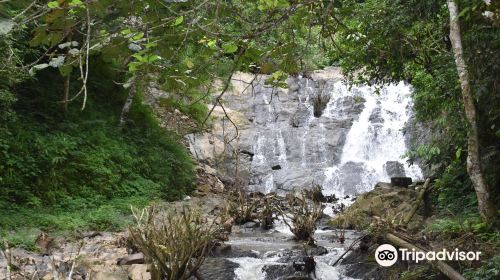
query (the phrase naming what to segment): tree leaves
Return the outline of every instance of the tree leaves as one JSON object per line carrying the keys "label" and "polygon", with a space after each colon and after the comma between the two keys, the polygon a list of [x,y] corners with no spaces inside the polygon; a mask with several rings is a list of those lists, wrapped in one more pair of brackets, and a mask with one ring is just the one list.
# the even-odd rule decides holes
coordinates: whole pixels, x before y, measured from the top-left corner
{"label": "tree leaves", "polygon": [[181,24],[184,20],[184,17],[182,16],[178,16],[180,17],[177,17],[172,25],[173,26],[177,26]]}
{"label": "tree leaves", "polygon": [[47,6],[52,9],[59,8],[59,4],[58,1],[52,1],[48,3]]}
{"label": "tree leaves", "polygon": [[222,45],[222,49],[223,49],[225,53],[229,54],[237,52],[238,46],[231,42],[227,42],[229,43],[225,43]]}

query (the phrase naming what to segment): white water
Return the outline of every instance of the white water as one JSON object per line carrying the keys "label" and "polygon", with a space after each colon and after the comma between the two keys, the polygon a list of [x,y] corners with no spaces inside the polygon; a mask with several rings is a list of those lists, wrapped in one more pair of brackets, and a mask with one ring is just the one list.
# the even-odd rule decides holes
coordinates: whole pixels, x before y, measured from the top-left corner
{"label": "white water", "polygon": [[[401,83],[384,87],[377,94],[375,88],[366,86],[356,87],[349,91],[346,85],[339,82],[335,84],[331,100],[328,105],[326,111],[328,117],[337,117],[339,113],[332,108],[337,96],[357,96],[365,99],[364,108],[357,120],[353,124],[347,135],[339,165],[334,165],[325,169],[325,179],[323,183],[325,194],[334,194],[338,197],[343,197],[345,190],[339,179],[339,169],[349,163],[356,163],[363,167],[363,171],[360,175],[360,183],[355,186],[357,194],[371,190],[377,182],[390,180],[384,168],[384,164],[388,161],[398,161],[404,165],[406,176],[421,180],[422,174],[420,169],[417,165],[408,166],[404,157],[406,148],[403,134],[401,130],[409,119],[411,107],[410,86]],[[383,121],[379,123],[370,121],[370,117],[376,108],[380,108],[380,116]]]}

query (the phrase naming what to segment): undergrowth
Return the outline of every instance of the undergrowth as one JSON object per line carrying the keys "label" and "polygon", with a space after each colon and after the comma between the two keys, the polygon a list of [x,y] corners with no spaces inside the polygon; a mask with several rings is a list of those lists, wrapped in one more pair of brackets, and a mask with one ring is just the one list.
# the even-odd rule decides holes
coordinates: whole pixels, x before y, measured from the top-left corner
{"label": "undergrowth", "polygon": [[[192,190],[194,174],[192,160],[175,133],[161,130],[149,108],[142,104],[141,95],[137,95],[129,116],[130,120],[124,127],[119,126],[118,118],[126,93],[111,82],[114,78],[108,66],[98,65],[91,73],[100,73],[90,80],[87,108],[81,112],[79,102],[71,103],[68,111],[64,112],[61,105],[62,81],[56,73],[44,72],[35,79],[16,85],[12,90],[18,99],[13,107],[15,116],[0,125],[0,239],[6,238],[12,245],[33,249],[36,236],[42,230],[56,235],[61,232],[80,230],[121,230],[129,223],[130,206],[143,207],[153,200],[161,199],[172,200],[180,198]],[[72,92],[77,92],[78,82],[74,80]]]}

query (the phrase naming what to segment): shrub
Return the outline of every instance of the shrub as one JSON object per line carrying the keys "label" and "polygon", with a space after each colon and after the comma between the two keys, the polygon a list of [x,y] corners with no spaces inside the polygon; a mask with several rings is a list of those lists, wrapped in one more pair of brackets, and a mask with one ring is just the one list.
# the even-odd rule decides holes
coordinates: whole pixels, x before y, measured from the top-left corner
{"label": "shrub", "polygon": [[464,274],[464,275],[467,279],[474,280],[490,280],[499,279],[500,277],[500,254],[498,254],[492,258],[484,265],[477,269],[467,269]]}
{"label": "shrub", "polygon": [[129,229],[132,240],[134,244],[140,251],[144,253],[146,261],[151,264],[151,272],[152,280],[168,279],[171,280],[183,280],[195,275],[197,271],[204,261],[206,255],[211,249],[218,231],[214,221],[210,222],[203,218],[199,212],[186,207],[179,211],[174,210],[163,214],[160,216],[154,207],[150,207],[139,213],[134,213],[137,224]]}
{"label": "shrub", "polygon": [[253,200],[242,190],[235,190],[229,194],[229,195],[226,199],[225,211],[227,215],[233,218],[236,224],[243,224],[247,222],[253,221],[253,219],[256,215],[254,213],[257,207],[257,201]]}
{"label": "shrub", "polygon": [[[323,214],[324,205],[320,202],[308,201],[305,197],[305,192],[300,196],[295,196],[291,195],[287,197],[287,212],[280,207],[278,207],[278,211],[282,216],[284,221],[294,235],[296,240],[303,241],[310,245],[314,245],[314,235],[317,220],[320,219]],[[292,223],[288,223],[287,218],[289,218]]]}

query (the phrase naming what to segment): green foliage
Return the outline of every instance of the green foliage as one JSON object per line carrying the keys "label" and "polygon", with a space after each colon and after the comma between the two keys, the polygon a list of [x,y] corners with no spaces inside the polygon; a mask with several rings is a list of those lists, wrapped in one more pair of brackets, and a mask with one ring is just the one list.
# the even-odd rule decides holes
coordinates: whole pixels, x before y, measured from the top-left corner
{"label": "green foliage", "polygon": [[139,94],[130,114],[131,122],[125,127],[118,126],[118,117],[124,98],[125,92],[113,84],[104,82],[114,79],[111,66],[101,63],[95,65],[94,71],[100,74],[93,76],[89,89],[90,94],[87,109],[81,113],[78,108],[72,108],[67,112],[62,112],[58,96],[62,86],[55,84],[58,74],[54,72],[40,72],[36,79],[16,85],[11,90],[18,93],[19,99],[15,104],[16,119],[0,127],[0,213],[1,235],[15,245],[20,245],[32,249],[37,232],[31,229],[36,228],[51,232],[73,231],[78,229],[121,230],[128,222],[130,204],[141,208],[153,200],[161,198],[171,200],[180,198],[192,190],[194,174],[193,163],[176,135],[160,129],[149,108],[143,105]]}
{"label": "green foliage", "polygon": [[[438,206],[442,209],[448,208],[461,213],[467,213],[476,207],[475,197],[466,168],[466,154],[468,125],[466,121],[456,67],[449,39],[449,13],[445,3],[433,1],[416,1],[369,0],[361,2],[354,0],[347,0],[338,7],[336,16],[344,23],[337,31],[334,39],[338,51],[332,52],[332,56],[343,69],[347,76],[353,81],[374,84],[397,82],[403,80],[410,82],[413,87],[414,110],[419,121],[423,121],[432,132],[432,139],[423,145],[413,147],[408,153],[410,160],[420,159],[422,163],[432,167],[434,174],[438,176],[439,195]],[[500,164],[498,155],[500,148],[496,132],[499,125],[500,101],[497,88],[500,57],[500,34],[498,30],[498,18],[488,18],[483,15],[487,11],[498,11],[498,5],[487,5],[484,1],[474,0],[472,1],[457,1],[460,9],[460,24],[466,62],[470,71],[472,90],[477,109],[482,161],[488,185],[497,186],[500,178],[498,171]],[[493,187],[495,200],[500,198],[498,191]]]}
{"label": "green foliage", "polygon": [[492,258],[485,264],[479,268],[477,269],[467,269],[464,274],[464,277],[471,280],[494,280],[500,278],[500,255],[497,255]]}

